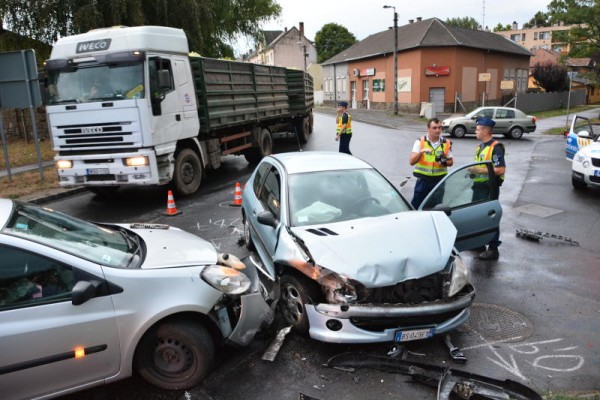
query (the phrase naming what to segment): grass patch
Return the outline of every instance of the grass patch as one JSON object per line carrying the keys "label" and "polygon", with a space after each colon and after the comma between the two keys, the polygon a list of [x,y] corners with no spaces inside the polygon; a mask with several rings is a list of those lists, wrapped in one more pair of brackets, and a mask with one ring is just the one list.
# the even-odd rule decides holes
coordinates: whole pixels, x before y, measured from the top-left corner
{"label": "grass patch", "polygon": [[59,188],[58,177],[55,167],[53,166],[44,169],[44,182],[41,181],[40,173],[38,169],[31,171],[12,175],[12,182],[6,177],[0,178],[0,197],[14,199],[47,189]]}
{"label": "grass patch", "polygon": [[[561,109],[542,111],[527,114],[532,114],[536,116],[536,118],[541,119],[551,117],[559,116],[568,114],[566,108]],[[599,109],[600,105],[581,105],[569,108],[569,114],[576,114],[579,112],[597,108]]]}
{"label": "grass patch", "polygon": [[[27,143],[21,140],[9,140],[7,144],[10,167],[13,168],[20,166],[38,163],[35,143],[31,141]],[[39,142],[42,161],[52,160],[54,156],[54,152],[52,149],[52,145],[50,140],[44,140]],[[0,169],[6,169],[4,149],[2,145],[2,156],[0,159]]]}

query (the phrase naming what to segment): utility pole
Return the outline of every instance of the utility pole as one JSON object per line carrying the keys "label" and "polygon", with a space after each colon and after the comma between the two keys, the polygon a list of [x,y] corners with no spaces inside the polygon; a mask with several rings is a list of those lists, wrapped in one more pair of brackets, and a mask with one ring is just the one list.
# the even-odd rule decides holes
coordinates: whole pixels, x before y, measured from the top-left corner
{"label": "utility pole", "polygon": [[394,63],[394,115],[398,116],[398,53],[398,14],[396,10],[395,6],[384,5],[383,8],[392,8],[394,11],[394,47],[393,51]]}

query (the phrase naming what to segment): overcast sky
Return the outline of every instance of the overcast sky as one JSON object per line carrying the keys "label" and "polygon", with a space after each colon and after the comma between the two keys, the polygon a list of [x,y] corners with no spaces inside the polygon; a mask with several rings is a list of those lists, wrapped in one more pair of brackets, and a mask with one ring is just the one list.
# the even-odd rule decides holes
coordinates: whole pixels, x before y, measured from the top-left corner
{"label": "overcast sky", "polygon": [[[412,19],[420,17],[424,19],[436,17],[444,22],[448,18],[474,17],[482,26],[487,26],[492,30],[499,22],[503,25],[510,24],[514,21],[518,22],[520,28],[534,16],[537,11],[546,12],[550,0],[388,0],[274,0],[282,6],[282,17],[263,26],[263,30],[281,30],[285,28],[298,27],[299,22],[304,22],[305,35],[309,40],[314,41],[315,34],[327,23],[335,22],[345,27],[360,40],[372,34],[384,30],[393,25],[393,9],[383,9],[383,5],[395,6],[398,14],[398,26],[405,25]],[[236,48],[237,52],[244,49]]]}

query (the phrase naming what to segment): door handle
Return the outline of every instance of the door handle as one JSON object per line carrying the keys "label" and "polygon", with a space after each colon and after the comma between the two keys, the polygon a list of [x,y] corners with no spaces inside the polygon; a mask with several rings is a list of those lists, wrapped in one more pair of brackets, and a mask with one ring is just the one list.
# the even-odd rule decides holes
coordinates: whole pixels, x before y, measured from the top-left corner
{"label": "door handle", "polygon": [[180,114],[176,114],[175,117],[176,121],[181,121],[181,117]]}
{"label": "door handle", "polygon": [[488,216],[492,218],[496,216],[496,210],[492,210],[494,209],[488,211]]}

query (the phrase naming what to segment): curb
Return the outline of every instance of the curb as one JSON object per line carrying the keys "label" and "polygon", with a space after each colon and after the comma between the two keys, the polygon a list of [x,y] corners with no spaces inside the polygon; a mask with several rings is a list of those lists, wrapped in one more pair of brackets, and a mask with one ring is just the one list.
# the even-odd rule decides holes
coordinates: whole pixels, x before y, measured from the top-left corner
{"label": "curb", "polygon": [[38,205],[44,204],[50,202],[71,196],[88,191],[88,189],[84,187],[77,187],[79,188],[69,189],[59,192],[51,194],[43,195],[39,197],[35,197],[31,199],[19,199],[19,200],[30,203]]}

